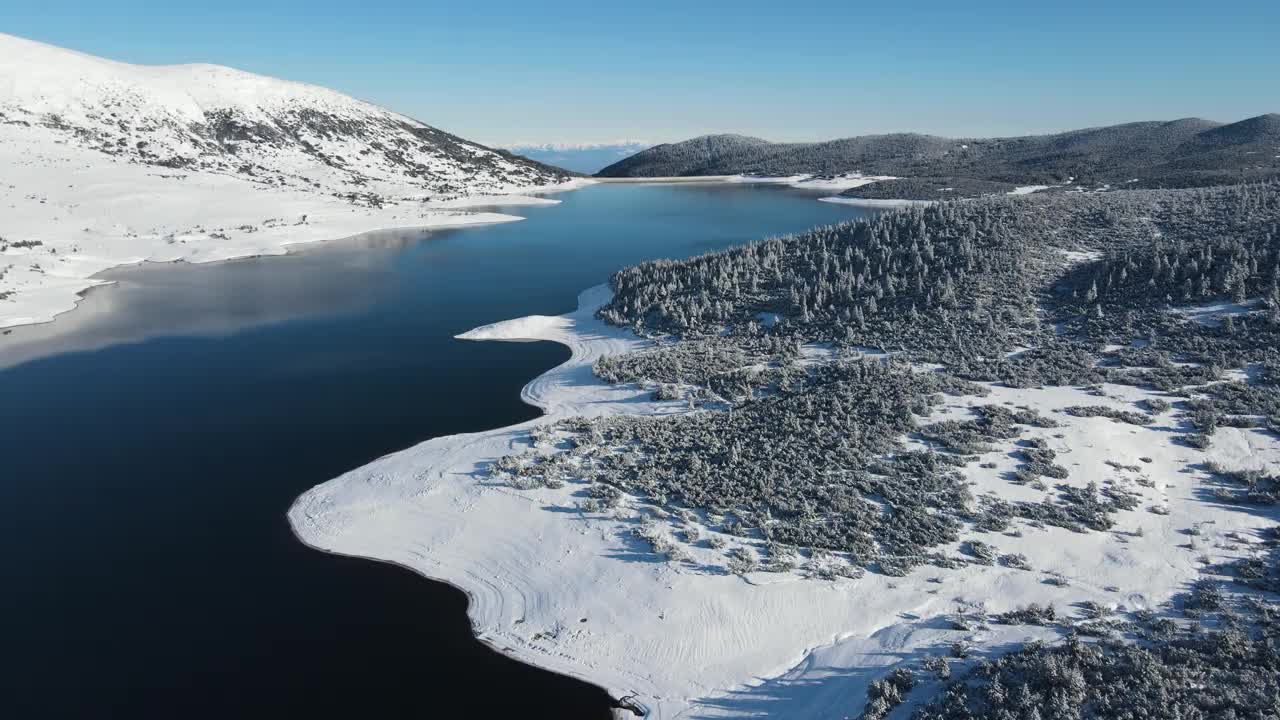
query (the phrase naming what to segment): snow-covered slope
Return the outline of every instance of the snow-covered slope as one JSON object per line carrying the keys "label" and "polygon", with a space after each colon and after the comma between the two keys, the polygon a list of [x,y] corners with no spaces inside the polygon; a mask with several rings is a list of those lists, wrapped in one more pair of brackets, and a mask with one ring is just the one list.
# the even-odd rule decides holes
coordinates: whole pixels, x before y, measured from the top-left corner
{"label": "snow-covered slope", "polygon": [[61,131],[69,143],[144,163],[179,169],[224,172],[263,183],[342,193],[404,194],[411,191],[433,195],[502,190],[513,185],[541,185],[564,180],[562,173],[466,141],[403,116],[320,87],[274,79],[214,65],[146,67],[118,63],[0,34],[0,118],[6,123],[47,127]]}
{"label": "snow-covered slope", "polygon": [[[682,401],[657,401],[638,384],[608,385],[592,374],[593,361],[645,348],[649,343],[594,316],[610,297],[608,286],[596,286],[580,295],[578,311],[557,317],[532,316],[481,327],[457,337],[473,341],[555,341],[570,347],[572,358],[527,384],[521,397],[547,414],[523,424],[483,432],[438,437],[381,458],[302,494],[288,512],[291,525],[303,542],[326,551],[392,562],[461,587],[470,597],[468,612],[479,638],[523,661],[586,679],[648,710],[647,718],[840,718],[857,716],[870,682],[930,655],[947,655],[955,642],[972,649],[975,659],[1001,653],[1029,639],[1054,637],[1053,630],[1038,626],[951,622],[957,612],[1001,613],[1037,602],[1070,614],[1085,601],[1120,611],[1157,609],[1199,577],[1204,566],[1239,558],[1259,547],[1267,518],[1220,503],[1205,491],[1204,459],[1257,470],[1280,463],[1280,445],[1249,429],[1221,428],[1206,457],[1177,440],[1181,420],[1169,414],[1148,426],[1123,426],[1103,417],[1075,417],[1062,408],[1099,403],[1118,411],[1163,394],[1123,385],[1018,389],[991,384],[989,397],[949,397],[929,421],[971,418],[973,405],[1000,404],[1030,409],[1060,424],[1029,433],[1058,452],[1073,488],[1102,480],[1137,493],[1139,506],[1118,512],[1111,532],[1080,532],[1023,521],[1003,532],[974,534],[1004,553],[1023,553],[1030,569],[972,562],[948,569],[924,565],[902,577],[873,572],[859,578],[809,579],[797,572],[729,574],[714,550],[688,543],[686,561],[664,562],[636,532],[649,512],[637,507],[593,514],[581,512],[582,485],[524,490],[484,479],[490,463],[531,446],[534,431],[571,417],[686,413]],[[1036,502],[1037,491],[1007,481],[1018,461],[1008,447],[993,447],[962,471],[977,493]],[[669,540],[675,527],[653,520]],[[1189,550],[1187,528],[1197,533]]]}
{"label": "snow-covered slope", "polygon": [[90,276],[109,266],[146,260],[211,260],[282,251],[284,244],[334,238],[385,227],[417,227],[516,219],[509,216],[465,214],[452,210],[470,198],[573,185],[562,171],[472,143],[387,110],[320,87],[274,79],[212,65],[146,67],[114,62],[0,33],[0,327],[46,320],[74,305],[77,293],[94,284]]}

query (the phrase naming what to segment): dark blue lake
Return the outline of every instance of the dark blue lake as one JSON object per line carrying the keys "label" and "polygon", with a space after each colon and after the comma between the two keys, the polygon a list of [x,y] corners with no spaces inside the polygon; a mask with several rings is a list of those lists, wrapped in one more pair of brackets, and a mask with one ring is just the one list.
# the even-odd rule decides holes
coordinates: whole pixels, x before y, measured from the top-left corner
{"label": "dark blue lake", "polygon": [[507,425],[537,414],[518,399],[523,384],[569,356],[554,344],[467,343],[451,337],[481,324],[528,314],[558,314],[574,309],[578,293],[625,265],[658,257],[684,257],[760,238],[851,219],[866,212],[787,188],[729,185],[604,185],[558,196],[560,206],[507,209],[525,222],[425,233],[381,233],[307,248],[288,256],[197,266],[147,266],[111,272],[116,285],[92,291],[81,308],[46,326],[16,329],[0,338],[0,547],[4,571],[0,605],[0,717],[222,718],[270,715],[277,717],[609,717],[610,697],[590,684],[516,663],[471,636],[464,593],[393,566],[309,551],[292,536],[284,514],[296,495],[367,461],[431,437]]}

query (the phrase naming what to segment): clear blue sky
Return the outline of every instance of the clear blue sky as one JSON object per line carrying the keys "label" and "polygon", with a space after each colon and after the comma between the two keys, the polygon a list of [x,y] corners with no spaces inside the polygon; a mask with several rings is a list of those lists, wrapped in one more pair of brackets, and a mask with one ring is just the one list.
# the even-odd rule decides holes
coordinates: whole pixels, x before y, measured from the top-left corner
{"label": "clear blue sky", "polygon": [[578,142],[630,138],[666,141],[712,132],[742,132],[779,140],[804,140],[903,130],[967,137],[1038,132],[1135,120],[1197,116],[1226,121],[1280,110],[1280,0],[1226,2],[1053,0],[920,2],[650,0],[628,4],[609,0],[402,2],[363,0],[160,2],[137,0],[18,0],[0,3],[0,31],[135,63],[211,62],[335,88],[473,139],[494,144],[521,141]]}

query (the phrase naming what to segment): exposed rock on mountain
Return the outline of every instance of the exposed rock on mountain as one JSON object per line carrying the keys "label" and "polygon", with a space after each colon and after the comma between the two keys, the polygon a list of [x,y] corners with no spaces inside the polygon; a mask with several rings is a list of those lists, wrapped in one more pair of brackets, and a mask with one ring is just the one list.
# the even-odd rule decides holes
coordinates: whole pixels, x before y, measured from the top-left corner
{"label": "exposed rock on mountain", "polygon": [[0,34],[0,293],[0,327],[43,321],[73,307],[78,293],[98,283],[94,274],[121,263],[182,260],[195,262],[283,252],[286,244],[334,239],[383,228],[425,227],[517,219],[508,215],[465,213],[450,209],[489,195],[511,193],[570,181],[567,172],[476,144],[390,111],[326,89],[209,65],[146,67],[115,62]]}
{"label": "exposed rock on mountain", "polygon": [[551,184],[565,179],[563,172],[475,144],[398,114],[324,88],[264,77],[216,65],[146,67],[114,62],[0,34],[0,121],[13,126],[53,128],[69,143],[142,163],[178,169],[228,173],[256,182],[345,194],[354,193],[451,195],[500,190],[511,186]]}

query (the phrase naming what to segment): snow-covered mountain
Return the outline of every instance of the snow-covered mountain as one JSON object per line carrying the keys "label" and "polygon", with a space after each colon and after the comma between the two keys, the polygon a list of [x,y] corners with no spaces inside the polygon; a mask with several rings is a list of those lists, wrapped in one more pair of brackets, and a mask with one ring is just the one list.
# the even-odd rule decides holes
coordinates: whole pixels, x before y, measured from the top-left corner
{"label": "snow-covered mountain", "polygon": [[407,194],[452,195],[495,191],[523,185],[543,185],[565,180],[564,173],[472,143],[393,112],[320,87],[270,78],[215,65],[133,66],[0,34],[0,122],[51,128],[64,134],[68,143],[143,163],[176,169],[224,172],[262,183],[357,195]]}
{"label": "snow-covered mountain", "polygon": [[514,193],[574,187],[575,183],[564,171],[464,140],[393,112],[321,87],[274,79],[214,65],[150,67],[125,64],[0,34],[0,327],[45,321],[74,306],[78,294],[99,282],[92,277],[103,269],[126,263],[175,260],[204,261],[282,252],[287,244],[339,238],[382,228],[424,227],[519,219],[508,215],[460,212],[465,204],[517,203]]}

